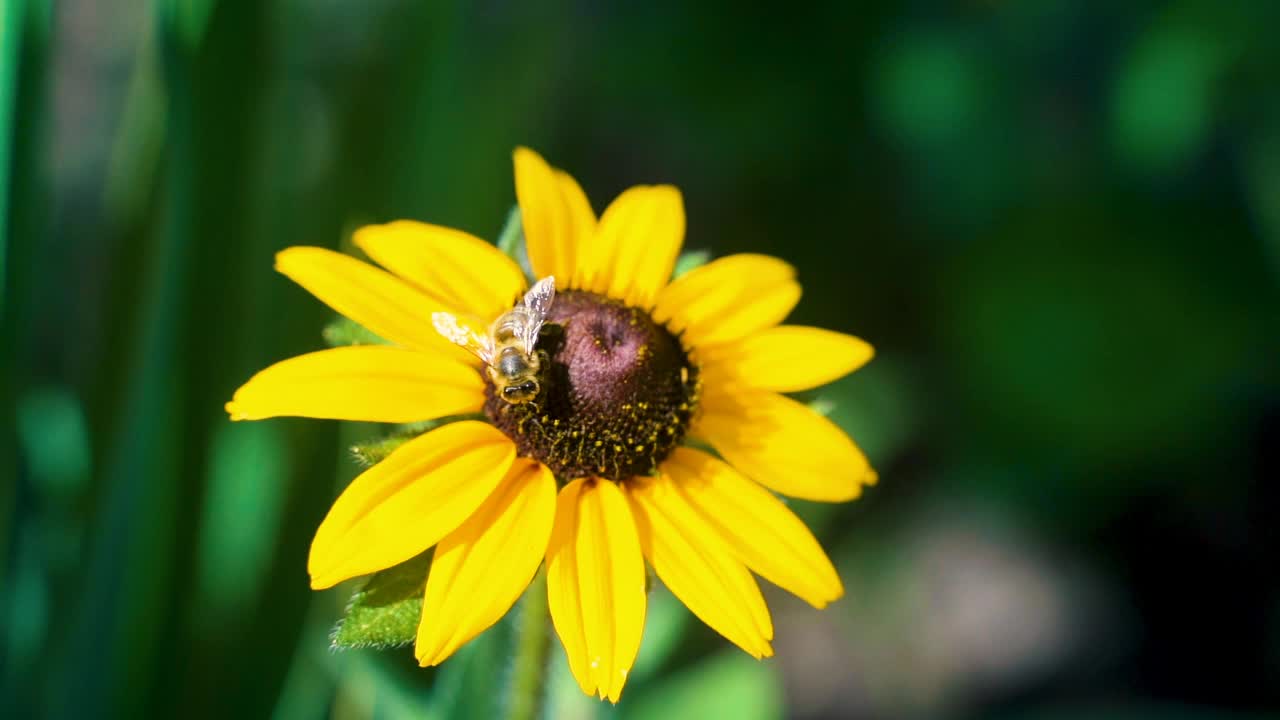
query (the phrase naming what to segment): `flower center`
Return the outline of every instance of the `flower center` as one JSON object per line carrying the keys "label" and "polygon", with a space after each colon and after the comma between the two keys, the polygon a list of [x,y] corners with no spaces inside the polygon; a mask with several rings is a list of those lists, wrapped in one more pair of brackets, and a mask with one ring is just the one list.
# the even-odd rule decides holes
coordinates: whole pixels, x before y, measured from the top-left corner
{"label": "flower center", "polygon": [[564,481],[591,475],[617,481],[638,475],[651,474],[685,436],[699,390],[696,367],[689,361],[678,340],[645,312],[594,293],[570,290],[557,293],[536,347],[547,356],[539,376],[540,392],[530,403],[512,405],[496,395],[492,382],[487,380],[485,412],[491,422],[515,441],[520,454],[543,462]]}

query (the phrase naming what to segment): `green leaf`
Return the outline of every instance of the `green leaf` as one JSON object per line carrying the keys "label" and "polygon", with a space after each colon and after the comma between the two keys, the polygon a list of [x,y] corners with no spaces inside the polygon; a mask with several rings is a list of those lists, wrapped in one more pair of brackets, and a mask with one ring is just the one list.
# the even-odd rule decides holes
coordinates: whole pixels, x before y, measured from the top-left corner
{"label": "green leaf", "polygon": [[366,466],[372,466],[384,459],[406,442],[414,438],[418,433],[402,432],[397,433],[378,439],[363,443],[358,443],[351,446],[350,451],[359,464]]}
{"label": "green leaf", "polygon": [[631,672],[632,680],[641,680],[656,675],[667,661],[675,654],[688,631],[689,624],[693,616],[688,609],[663,586],[657,585],[649,595],[644,635],[641,647]]}
{"label": "green leaf", "polygon": [[819,396],[808,402],[809,408],[823,417],[830,417],[833,412],[837,409],[837,402],[833,399],[827,397]]}
{"label": "green leaf", "polygon": [[506,221],[497,241],[497,247],[519,265],[527,277],[533,278],[531,265],[527,251],[526,240],[523,231],[521,211],[518,205],[512,207],[507,216]]}
{"label": "green leaf", "polygon": [[522,220],[520,208],[517,204],[509,210],[504,226],[498,238],[497,248],[513,259],[518,259],[517,255],[523,243]]}
{"label": "green leaf", "polygon": [[696,268],[706,264],[710,260],[711,256],[710,251],[704,250],[695,250],[682,253],[678,258],[675,265],[672,276],[673,279],[677,278]]}
{"label": "green leaf", "polygon": [[325,342],[331,347],[358,345],[389,344],[386,340],[351,320],[344,317],[338,317],[323,329],[322,334]]}
{"label": "green leaf", "polygon": [[420,619],[426,578],[430,567],[432,552],[428,551],[406,562],[373,575],[360,590],[354,593],[346,609],[345,615],[332,634],[332,647],[336,649],[401,647],[414,643]]}

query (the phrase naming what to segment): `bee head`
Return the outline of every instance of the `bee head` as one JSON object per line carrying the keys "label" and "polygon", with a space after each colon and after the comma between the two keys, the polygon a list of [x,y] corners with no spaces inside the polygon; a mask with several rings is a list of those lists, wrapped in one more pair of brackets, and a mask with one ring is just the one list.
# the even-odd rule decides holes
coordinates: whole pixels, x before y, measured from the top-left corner
{"label": "bee head", "polygon": [[508,385],[501,389],[501,396],[507,402],[513,404],[523,404],[528,402],[536,396],[539,390],[539,383],[534,379],[529,379],[522,382]]}

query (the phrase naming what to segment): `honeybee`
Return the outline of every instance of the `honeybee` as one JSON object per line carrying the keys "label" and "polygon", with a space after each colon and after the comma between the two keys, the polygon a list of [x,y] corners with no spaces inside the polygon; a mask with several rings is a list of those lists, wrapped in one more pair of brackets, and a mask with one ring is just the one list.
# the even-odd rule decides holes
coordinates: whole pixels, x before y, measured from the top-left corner
{"label": "honeybee", "polygon": [[555,296],[555,278],[548,276],[534,284],[517,305],[493,321],[486,335],[482,335],[448,312],[433,312],[432,319],[435,330],[447,339],[474,354],[486,364],[488,374],[503,401],[513,404],[524,404],[536,397],[540,389],[538,377],[546,356],[544,352],[535,350],[537,340]]}

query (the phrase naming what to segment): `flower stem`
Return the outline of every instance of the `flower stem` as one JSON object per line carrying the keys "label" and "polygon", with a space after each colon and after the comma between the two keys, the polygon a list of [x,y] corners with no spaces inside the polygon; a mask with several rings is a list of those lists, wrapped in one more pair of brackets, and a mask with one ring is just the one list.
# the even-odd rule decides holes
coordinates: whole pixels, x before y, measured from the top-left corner
{"label": "flower stem", "polygon": [[548,662],[549,637],[548,624],[549,614],[547,601],[545,572],[540,569],[524,594],[517,611],[512,675],[507,706],[506,720],[535,720],[543,693]]}

